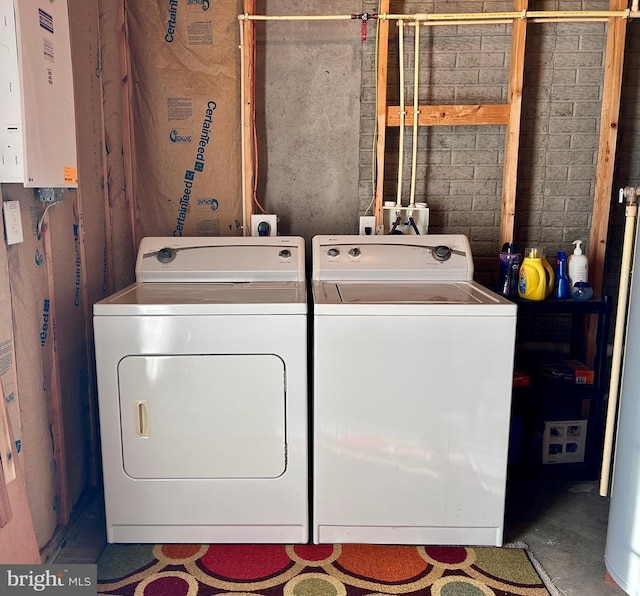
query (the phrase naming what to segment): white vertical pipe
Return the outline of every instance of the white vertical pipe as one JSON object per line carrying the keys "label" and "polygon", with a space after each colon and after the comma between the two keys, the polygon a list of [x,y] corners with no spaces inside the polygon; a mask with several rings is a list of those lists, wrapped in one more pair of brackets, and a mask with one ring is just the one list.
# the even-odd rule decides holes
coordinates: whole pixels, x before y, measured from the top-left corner
{"label": "white vertical pipe", "polygon": [[622,363],[623,359],[623,346],[627,320],[627,310],[632,257],[634,249],[634,233],[637,215],[637,208],[636,189],[625,189],[632,195],[627,202],[625,213],[625,230],[623,240],[623,249],[616,318],[613,346],[611,374],[606,416],[604,446],[600,482],[600,495],[606,497],[609,493],[616,413],[619,400],[619,389]]}
{"label": "white vertical pipe", "polygon": [[404,150],[405,120],[406,115],[405,102],[405,97],[404,54],[404,23],[399,21],[398,26],[399,78],[399,98],[401,123],[399,133],[398,177],[396,207],[402,207],[402,192],[403,172]]}
{"label": "white vertical pipe", "polygon": [[419,115],[419,76],[420,22],[416,17],[415,25],[414,56],[414,79],[413,116],[414,120],[413,125],[413,145],[411,183],[410,207],[415,207],[415,192],[416,180],[417,158],[418,125]]}

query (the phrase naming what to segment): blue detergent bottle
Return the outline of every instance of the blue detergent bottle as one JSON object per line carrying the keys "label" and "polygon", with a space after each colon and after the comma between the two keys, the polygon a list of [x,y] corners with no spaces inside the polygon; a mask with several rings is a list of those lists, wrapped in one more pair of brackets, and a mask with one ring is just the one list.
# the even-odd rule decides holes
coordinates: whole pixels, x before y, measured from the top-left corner
{"label": "blue detergent bottle", "polygon": [[570,297],[570,282],[567,273],[567,260],[566,253],[560,250],[557,254],[557,268],[555,280],[555,288],[554,297],[558,299],[566,299]]}

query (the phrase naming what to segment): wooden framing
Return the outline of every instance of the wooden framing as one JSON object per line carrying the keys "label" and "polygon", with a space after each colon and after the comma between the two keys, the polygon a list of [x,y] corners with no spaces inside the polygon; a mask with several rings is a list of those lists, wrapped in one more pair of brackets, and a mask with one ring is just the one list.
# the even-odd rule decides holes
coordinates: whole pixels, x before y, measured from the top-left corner
{"label": "wooden framing", "polygon": [[0,380],[0,399],[2,400],[0,404],[0,529],[6,526],[11,520],[13,516],[7,486],[9,482],[15,479],[15,459],[13,456],[13,441],[11,437],[11,431],[6,408],[6,404],[4,391],[1,378]]}
{"label": "wooden framing", "polygon": [[[242,91],[243,130],[242,130],[244,149],[243,154],[242,191],[243,209],[245,228],[243,232],[245,236],[251,235],[250,216],[253,212],[254,200],[255,170],[255,160],[257,156],[255,152],[255,107],[254,103],[255,71],[255,22],[247,19],[241,22],[241,46],[243,70],[240,74],[243,82]],[[244,14],[255,14],[255,0],[244,0]]]}
{"label": "wooden framing", "polygon": [[[72,505],[69,494],[68,469],[67,470],[64,424],[64,409],[61,382],[61,364],[59,359],[58,340],[57,333],[51,333],[51,337],[43,347],[44,379],[48,396],[49,416],[53,448],[53,455],[56,466],[56,478],[57,503],[55,508],[58,525],[63,527],[69,522]],[[51,296],[50,315],[52,321],[57,321],[56,312],[54,258],[54,252],[51,241],[51,232],[47,213],[43,228],[42,239],[45,255],[47,286]]]}
{"label": "wooden framing", "polygon": [[[388,61],[389,39],[389,20],[380,18],[377,23],[378,29],[378,51],[376,79],[377,83],[376,94],[376,173],[374,203],[374,214],[376,218],[377,225],[381,224],[383,219],[382,214],[385,162],[386,130],[388,125],[387,118],[388,111],[387,100]],[[389,12],[390,0],[380,0],[379,7],[379,14],[385,14]],[[401,107],[396,106],[398,113]]]}
{"label": "wooden framing", "polygon": [[[596,294],[601,294],[603,281],[610,208],[613,197],[613,182],[623,70],[627,21],[619,18],[608,19],[605,71],[604,76],[600,126],[599,147],[597,159],[594,198],[589,245],[589,278]],[[587,322],[587,360],[591,361],[595,354],[597,327],[596,317],[590,317]],[[626,0],[610,0],[610,10],[618,10],[626,8],[627,4]]]}
{"label": "wooden framing", "polygon": [[[509,105],[469,105],[461,106],[439,105],[419,106],[418,126],[471,125],[509,124]],[[397,127],[401,126],[400,108],[396,106],[388,106],[386,116],[386,126]],[[414,114],[408,110],[405,116],[405,125],[410,126],[414,125]]]}
{"label": "wooden framing", "polygon": [[[500,244],[513,240],[519,142],[527,18],[517,18],[513,20],[512,33],[509,90],[509,99],[507,104],[486,105],[419,105],[418,126],[497,125],[507,125],[505,142],[500,233]],[[379,225],[382,221],[386,127],[401,127],[401,106],[386,106],[389,19],[380,19],[379,56],[377,84],[377,178],[375,182],[375,214]],[[521,14],[528,9],[528,0],[514,0],[514,11]],[[414,124],[413,112],[407,111],[404,118],[405,127]],[[382,0],[379,13],[384,15],[389,9],[389,0]]]}
{"label": "wooden framing", "polygon": [[[527,19],[514,19],[512,27],[510,74],[508,95],[509,107],[509,121],[506,132],[505,140],[500,227],[499,247],[506,242],[512,242],[514,237],[514,224],[515,220],[517,177],[523,85]],[[528,6],[528,0],[514,0],[514,10],[526,10]]]}
{"label": "wooden framing", "polygon": [[[512,19],[512,30],[508,103],[503,105],[471,105],[419,106],[419,126],[491,125],[506,124],[499,244],[513,241],[516,206],[517,177],[527,24],[528,0],[514,0],[514,11],[522,15]],[[608,24],[605,75],[599,146],[595,180],[595,192],[589,245],[590,277],[595,292],[599,294],[602,287],[610,202],[612,195],[613,173],[620,103],[627,14],[627,0],[610,0],[610,13],[616,11],[616,15],[607,17]],[[377,171],[374,193],[375,206],[374,211],[378,224],[382,224],[382,214],[385,161],[386,128],[401,126],[401,106],[387,106],[389,19],[380,18],[378,22],[379,32],[379,54],[377,70],[376,110],[377,136],[376,145]],[[390,0],[380,0],[380,16],[387,14]],[[406,111],[404,125],[413,125],[413,113]],[[531,13],[534,19],[544,13]],[[588,343],[594,344],[595,336]],[[553,16],[548,12],[543,16]]]}
{"label": "wooden framing", "polygon": [[[618,128],[627,20],[611,17],[608,21],[605,71],[604,76],[600,126],[599,148],[597,160],[594,200],[589,247],[589,258],[590,280],[596,294],[601,294],[611,199]],[[626,8],[627,0],[610,0],[610,10],[620,10]]]}
{"label": "wooden framing", "polygon": [[4,388],[0,379],[0,430],[4,435],[2,443],[3,454],[0,458],[0,560],[4,564],[38,564],[42,563],[36,540],[27,494],[23,465],[18,459],[14,438],[8,419],[5,397]]}

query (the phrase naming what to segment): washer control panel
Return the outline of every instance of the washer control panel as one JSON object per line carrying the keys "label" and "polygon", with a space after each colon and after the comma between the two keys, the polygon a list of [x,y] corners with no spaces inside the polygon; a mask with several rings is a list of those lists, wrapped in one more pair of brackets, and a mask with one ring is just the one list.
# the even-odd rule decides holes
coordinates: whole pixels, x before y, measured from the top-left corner
{"label": "washer control panel", "polygon": [[332,236],[315,236],[312,243],[313,261],[312,279],[320,280],[359,279],[365,280],[451,280],[468,281],[473,279],[474,268],[470,245],[467,237],[463,235],[442,235],[432,234],[420,236],[403,236],[397,235],[375,236],[350,235]]}

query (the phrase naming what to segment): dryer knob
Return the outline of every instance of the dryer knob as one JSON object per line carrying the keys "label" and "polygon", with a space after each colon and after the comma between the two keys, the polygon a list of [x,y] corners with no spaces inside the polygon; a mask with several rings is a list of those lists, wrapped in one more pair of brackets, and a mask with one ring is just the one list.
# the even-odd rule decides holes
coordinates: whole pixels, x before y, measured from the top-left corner
{"label": "dryer knob", "polygon": [[361,250],[357,247],[355,247],[349,250],[349,256],[353,258],[357,258],[361,254]]}
{"label": "dryer knob", "polygon": [[291,258],[291,251],[287,249],[284,249],[279,252],[279,257],[283,259],[287,259]]}
{"label": "dryer knob", "polygon": [[331,248],[327,250],[327,255],[330,257],[335,257],[339,256],[340,252],[337,248]]}
{"label": "dryer knob", "polygon": [[444,245],[439,245],[434,248],[432,252],[435,259],[439,261],[444,261],[448,260],[451,256],[451,249]]}
{"label": "dryer knob", "polygon": [[176,251],[174,249],[167,247],[160,249],[157,253],[157,260],[161,263],[168,263],[175,259],[176,255]]}

